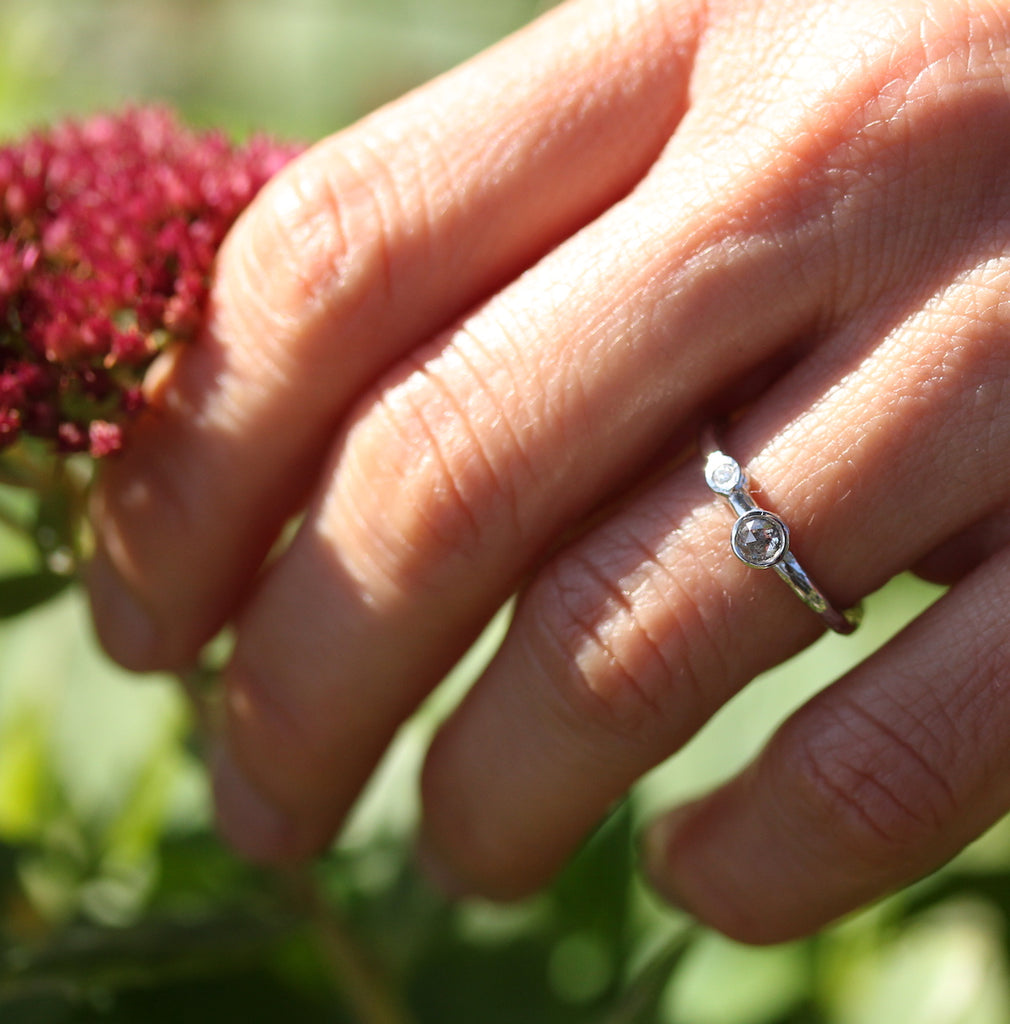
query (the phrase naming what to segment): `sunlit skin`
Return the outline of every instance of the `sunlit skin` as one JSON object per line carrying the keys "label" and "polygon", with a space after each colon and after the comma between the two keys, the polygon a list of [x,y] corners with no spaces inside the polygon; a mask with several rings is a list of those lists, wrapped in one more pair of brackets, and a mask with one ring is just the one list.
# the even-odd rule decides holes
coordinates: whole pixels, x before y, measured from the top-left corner
{"label": "sunlit skin", "polygon": [[[938,866],[1010,808],[1007,628],[1010,337],[1005,296],[1010,285],[1010,9],[999,3],[854,0],[573,0],[477,59],[314,147],[270,184],[234,228],[220,256],[207,334],[161,369],[130,449],[106,472],[96,505],[100,549],[91,576],[96,625],[110,654],[135,670],[184,666],[225,622],[237,630],[215,776],[219,828],[242,854],[262,862],[300,860],[325,848],[394,732],[508,596],[521,588],[514,622],[496,658],[434,740],[424,774],[423,859],[451,890],[515,898],[544,885],[629,785],[689,739],[734,692],[817,637],[822,624],[773,574],[743,566],[728,549],[726,511],[689,453],[702,422],[738,411],[724,441],[789,525],[796,557],[842,609],[909,567],[954,584],[950,593],[894,641],[800,710],[736,780],[655,824],[643,839],[646,871],[662,893],[730,936],[759,943],[796,937]],[[283,523],[304,507],[304,524],[286,551],[259,574]]]}

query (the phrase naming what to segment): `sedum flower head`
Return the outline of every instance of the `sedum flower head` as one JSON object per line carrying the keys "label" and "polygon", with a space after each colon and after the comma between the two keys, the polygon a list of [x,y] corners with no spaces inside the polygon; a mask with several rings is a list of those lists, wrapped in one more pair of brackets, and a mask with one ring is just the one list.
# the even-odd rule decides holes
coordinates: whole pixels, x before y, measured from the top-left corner
{"label": "sedum flower head", "polygon": [[295,154],[297,149],[258,137],[236,146],[218,132],[199,132],[186,128],[165,108],[136,108],[117,115],[67,121],[0,149],[0,449],[24,434],[45,439],[64,452],[87,451],[99,457],[122,447],[124,422],[144,406],[140,385],[146,367],[169,342],[193,337],[204,318],[212,262],[226,232],[263,184]]}

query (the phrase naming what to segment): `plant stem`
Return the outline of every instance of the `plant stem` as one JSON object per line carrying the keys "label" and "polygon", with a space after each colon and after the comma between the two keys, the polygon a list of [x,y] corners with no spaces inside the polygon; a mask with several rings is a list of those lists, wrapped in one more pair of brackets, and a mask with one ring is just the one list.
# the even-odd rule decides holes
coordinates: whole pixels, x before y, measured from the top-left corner
{"label": "plant stem", "polygon": [[332,905],[324,896],[310,865],[288,870],[287,878],[294,903],[299,907],[313,926],[318,944],[336,984],[361,1024],[411,1024],[412,1019],[385,979]]}
{"label": "plant stem", "polygon": [[644,1024],[656,1020],[656,1011],[666,985],[683,956],[690,948],[699,931],[698,927],[692,924],[675,933],[651,958],[618,1001],[596,1024]]}
{"label": "plant stem", "polygon": [[212,715],[210,702],[205,692],[206,673],[200,667],[186,671],[179,672],[176,677],[179,686],[187,699],[193,722],[193,730],[199,743],[201,752],[205,757],[208,753],[212,734]]}
{"label": "plant stem", "polygon": [[[332,904],[326,899],[310,866],[306,865],[279,871],[291,908],[313,928],[318,946],[337,990],[346,1000],[360,1024],[411,1024],[411,1017],[393,993],[389,982],[384,978]],[[177,680],[190,706],[197,740],[204,756],[210,753],[215,716],[207,685],[207,671],[199,667],[188,672],[178,673]]]}

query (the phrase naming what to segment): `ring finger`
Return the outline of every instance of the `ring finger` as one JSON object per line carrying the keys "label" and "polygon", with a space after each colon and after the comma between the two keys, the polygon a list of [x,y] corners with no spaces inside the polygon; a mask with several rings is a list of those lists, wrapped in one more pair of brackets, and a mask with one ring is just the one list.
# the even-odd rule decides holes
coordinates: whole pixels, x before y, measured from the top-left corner
{"label": "ring finger", "polygon": [[[741,565],[729,552],[730,515],[705,487],[696,458],[552,560],[523,597],[509,635],[495,660],[435,741],[424,775],[428,844],[463,889],[503,896],[522,894],[542,883],[635,779],[686,741],[719,706],[756,674],[784,659],[817,635],[818,621],[777,578]],[[763,489],[763,502],[791,525],[798,558],[840,606],[847,606],[1005,502],[1010,492],[1010,463],[1001,455],[1010,436],[1005,318],[998,305],[980,314],[976,298],[1010,282],[1010,263],[985,263],[896,329],[853,367],[840,354],[858,352],[860,330],[843,333],[809,357],[750,410],[727,445],[747,465]],[[879,689],[885,681],[870,671],[864,687]],[[958,807],[942,825],[954,825]]]}

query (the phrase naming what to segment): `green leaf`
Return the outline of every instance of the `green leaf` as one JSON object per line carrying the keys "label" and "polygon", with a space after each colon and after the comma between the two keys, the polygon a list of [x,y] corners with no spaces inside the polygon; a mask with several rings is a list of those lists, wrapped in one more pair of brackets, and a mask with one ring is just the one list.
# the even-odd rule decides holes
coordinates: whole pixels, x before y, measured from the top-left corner
{"label": "green leaf", "polygon": [[48,769],[45,728],[42,711],[38,706],[22,705],[0,720],[0,837],[5,841],[22,841],[37,835],[44,823],[47,791],[51,789],[51,774]]}
{"label": "green leaf", "polygon": [[0,959],[0,1003],[48,989],[85,996],[90,993],[111,992],[163,984],[172,979],[208,976],[258,962],[298,925],[285,913],[259,914],[226,910],[205,917],[150,918],[132,927],[101,928],[80,925],[65,927],[40,949],[23,948]]}
{"label": "green leaf", "polygon": [[1007,970],[1002,918],[990,904],[972,899],[951,900],[916,918],[864,957],[853,958],[835,979],[832,1020],[838,1024],[892,1024],[896,1021],[913,1021],[917,1024],[989,1024],[1010,1019],[1010,977]]}
{"label": "green leaf", "polygon": [[73,581],[73,577],[43,571],[17,574],[0,578],[0,619],[13,618],[44,604],[61,594]]}
{"label": "green leaf", "polygon": [[746,947],[709,932],[692,946],[664,995],[662,1021],[689,1021],[693,1024],[766,1024],[781,1020],[808,997],[810,982],[807,947],[802,943],[759,948]]}

